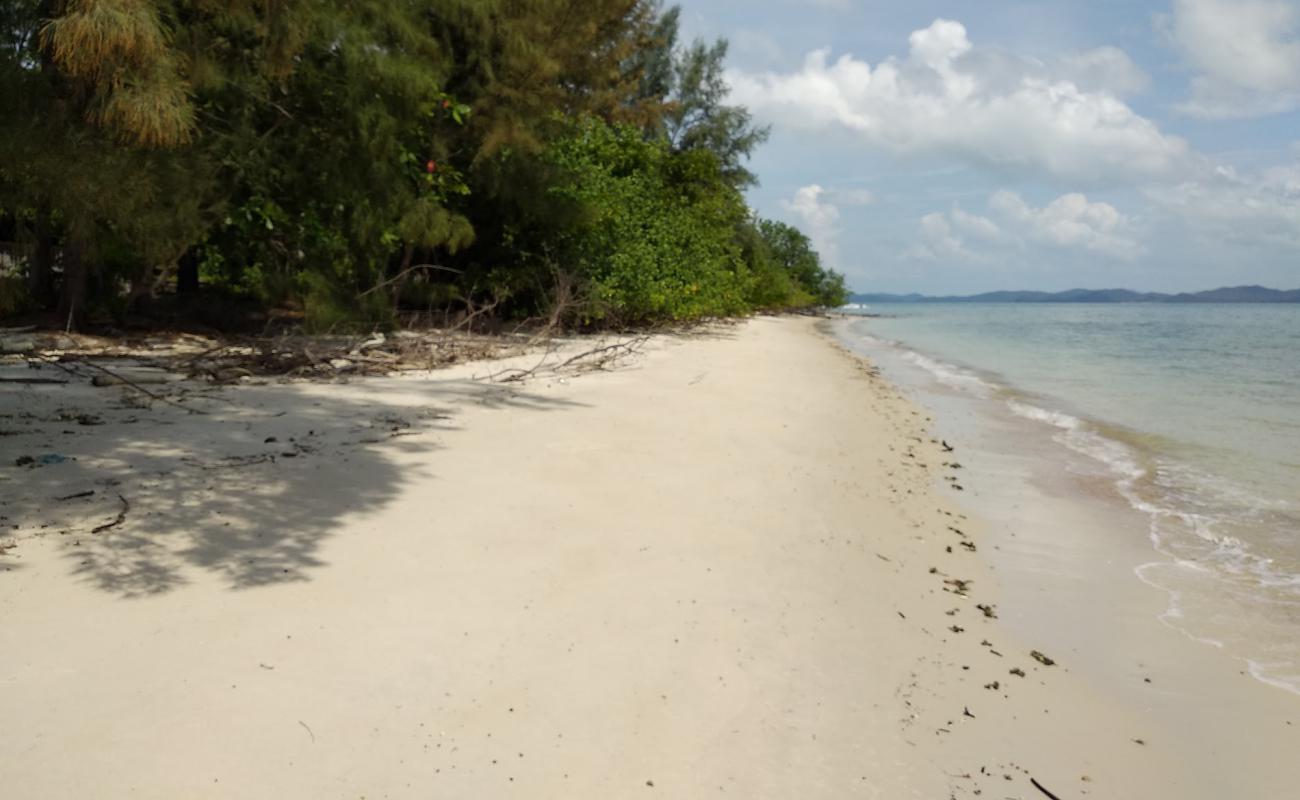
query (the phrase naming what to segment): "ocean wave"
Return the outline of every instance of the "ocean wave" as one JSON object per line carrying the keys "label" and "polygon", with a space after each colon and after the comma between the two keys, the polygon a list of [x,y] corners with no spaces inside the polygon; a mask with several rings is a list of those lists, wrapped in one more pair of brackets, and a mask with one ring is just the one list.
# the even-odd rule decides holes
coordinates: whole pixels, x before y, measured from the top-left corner
{"label": "ocean wave", "polygon": [[1024,418],[1049,424],[1067,431],[1078,430],[1082,425],[1082,419],[1060,412],[1048,410],[1014,400],[1010,400],[1006,403],[1012,412]]}
{"label": "ocean wave", "polygon": [[1009,399],[1006,406],[1016,415],[1029,420],[1047,424],[1058,429],[1059,433],[1054,438],[1074,451],[1096,460],[1112,470],[1121,481],[1132,482],[1147,475],[1147,470],[1142,466],[1135,450],[1121,442],[1104,435],[1077,417],[1063,412],[1041,408],[1018,399]]}
{"label": "ocean wave", "polygon": [[[1150,516],[1149,530],[1153,549],[1168,560],[1142,564],[1133,571],[1141,581],[1167,594],[1167,609],[1158,617],[1162,623],[1197,641],[1223,648],[1222,640],[1204,635],[1201,630],[1223,630],[1223,613],[1244,622],[1243,614],[1256,620],[1250,625],[1277,626],[1280,621],[1300,613],[1300,574],[1288,571],[1238,537],[1219,530],[1231,527],[1234,520],[1226,514],[1193,513],[1145,500],[1132,490],[1123,493],[1134,507]],[[1300,680],[1293,673],[1298,667],[1295,659],[1269,662],[1249,661],[1252,676],[1264,683],[1300,694]],[[1187,613],[1188,601],[1197,604],[1196,613]],[[1262,644],[1244,645],[1247,652]]]}
{"label": "ocean wave", "polygon": [[[896,359],[921,370],[942,385],[977,399],[997,402],[1021,420],[1046,427],[1051,439],[1089,462],[1101,465],[1118,495],[1147,519],[1151,547],[1162,560],[1141,564],[1134,571],[1138,579],[1167,595],[1166,609],[1158,620],[1191,639],[1218,648],[1239,649],[1241,658],[1252,657],[1251,674],[1263,683],[1300,693],[1300,660],[1285,642],[1292,639],[1287,620],[1300,620],[1300,564],[1292,557],[1295,544],[1286,535],[1300,531],[1300,501],[1259,495],[1245,484],[1195,464],[1206,452],[1184,452],[1188,444],[1151,434],[1111,426],[1054,408],[1046,398],[1027,395],[991,376],[912,350],[907,344],[874,336],[862,337],[872,345],[885,347]],[[1268,530],[1283,538],[1269,541]]]}
{"label": "ocean wave", "polygon": [[[1227,646],[1222,638],[1205,634],[1201,608],[1189,615],[1184,584],[1198,585],[1197,604],[1212,596],[1250,597],[1250,603],[1300,608],[1300,575],[1275,562],[1240,537],[1228,532],[1238,525],[1260,522],[1259,515],[1293,510],[1291,502],[1266,500],[1225,479],[1215,477],[1187,465],[1140,450],[1141,441],[1127,442],[1080,417],[1013,397],[1006,400],[1007,409],[1020,418],[1053,428],[1052,438],[1070,450],[1100,463],[1111,472],[1117,493],[1149,519],[1149,535],[1153,550],[1170,560],[1141,564],[1133,571],[1140,581],[1165,592],[1168,604],[1158,620],[1192,640],[1221,649]],[[1300,694],[1294,661],[1249,661],[1251,675],[1266,684]]]}
{"label": "ocean wave", "polygon": [[927,371],[941,383],[953,388],[974,390],[981,395],[985,395],[995,387],[991,384],[972,372],[952,364],[936,360],[913,350],[902,348],[902,356],[904,360]]}
{"label": "ocean wave", "polygon": [[1283,662],[1279,663],[1265,664],[1249,659],[1245,659],[1251,676],[1262,683],[1300,695],[1300,674],[1277,675],[1276,671],[1280,669],[1294,668],[1294,666]]}

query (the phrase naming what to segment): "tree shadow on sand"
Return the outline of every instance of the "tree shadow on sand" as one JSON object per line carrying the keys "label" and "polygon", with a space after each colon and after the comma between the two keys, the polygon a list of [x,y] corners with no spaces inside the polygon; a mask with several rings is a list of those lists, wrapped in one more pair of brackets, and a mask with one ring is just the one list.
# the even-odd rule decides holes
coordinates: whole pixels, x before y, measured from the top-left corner
{"label": "tree shadow on sand", "polygon": [[[190,392],[182,402],[207,413],[194,414],[155,402],[141,403],[139,394],[79,385],[28,388],[0,395],[0,424],[4,456],[1,510],[13,548],[0,564],[21,553],[25,539],[54,537],[74,576],[106,592],[127,597],[156,595],[180,588],[206,572],[234,590],[304,580],[326,565],[320,549],[348,517],[375,511],[393,500],[409,481],[427,476],[428,462],[411,456],[440,448],[439,439],[453,431],[458,410],[470,405],[554,412],[577,404],[500,386],[459,380],[374,379],[346,385],[285,383]],[[37,464],[15,465],[24,455],[37,459]]]}

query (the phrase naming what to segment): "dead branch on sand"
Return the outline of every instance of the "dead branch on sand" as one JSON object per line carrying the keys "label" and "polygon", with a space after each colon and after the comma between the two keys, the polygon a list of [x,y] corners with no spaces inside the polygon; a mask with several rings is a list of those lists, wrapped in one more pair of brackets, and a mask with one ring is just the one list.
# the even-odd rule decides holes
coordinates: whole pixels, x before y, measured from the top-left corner
{"label": "dead branch on sand", "polygon": [[107,523],[98,526],[92,529],[91,534],[97,534],[123,524],[130,509],[130,504],[123,495],[119,494],[118,498],[122,505],[121,509],[113,520]]}
{"label": "dead branch on sand", "polygon": [[561,362],[549,365],[545,362],[555,350],[551,347],[538,363],[529,369],[516,368],[504,370],[484,376],[486,380],[493,382],[517,382],[542,374],[577,374],[605,370],[625,358],[635,355],[648,340],[650,335],[642,335],[627,340],[600,346],[579,353]]}
{"label": "dead branch on sand", "polygon": [[1031,777],[1030,780],[1031,784],[1046,796],[1052,800],[1062,800],[1059,797],[1047,789],[1035,779]]}

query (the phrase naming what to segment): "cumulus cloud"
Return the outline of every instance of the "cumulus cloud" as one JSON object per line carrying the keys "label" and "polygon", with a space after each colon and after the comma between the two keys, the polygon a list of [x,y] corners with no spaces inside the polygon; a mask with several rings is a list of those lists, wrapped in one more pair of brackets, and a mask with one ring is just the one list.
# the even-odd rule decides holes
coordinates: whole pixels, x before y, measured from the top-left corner
{"label": "cumulus cloud", "polygon": [[838,244],[840,207],[848,205],[863,205],[873,202],[873,196],[867,190],[845,190],[827,189],[816,183],[798,189],[790,200],[783,201],[784,208],[798,218],[802,228],[812,241],[814,247],[828,264],[836,267],[839,262]]}
{"label": "cumulus cloud", "polygon": [[1009,250],[1024,250],[1033,245],[1060,250],[1082,251],[1126,261],[1133,260],[1144,252],[1144,248],[1131,235],[1132,221],[1108,203],[1087,200],[1085,194],[1065,193],[1041,208],[1035,207],[1015,192],[1004,190],[993,193],[988,202],[990,216],[974,214],[957,207],[947,213],[931,213],[922,218],[920,225],[920,241],[907,253],[912,257],[930,260],[961,260],[982,261]]}
{"label": "cumulus cloud", "polygon": [[1133,259],[1142,252],[1142,247],[1128,235],[1130,221],[1109,203],[1089,201],[1085,195],[1076,192],[1062,195],[1043,208],[1033,208],[1016,193],[1004,190],[996,193],[990,198],[990,207],[1021,229],[1027,237],[1036,242],[1060,248],[1078,248],[1126,260]]}
{"label": "cumulus cloud", "polygon": [[948,215],[936,212],[923,216],[920,221],[920,239],[904,253],[904,257],[930,261],[969,261],[976,262],[984,260],[980,255],[969,249],[961,236],[955,228],[957,224]]}
{"label": "cumulus cloud", "polygon": [[1146,89],[1150,83],[1150,77],[1134,63],[1124,51],[1115,47],[1106,46],[1063,56],[1060,62],[1062,76],[1071,81],[1083,91],[1109,93],[1120,97],[1136,94]]}
{"label": "cumulus cloud", "polygon": [[834,255],[836,229],[840,214],[839,209],[834,205],[824,200],[825,190],[819,185],[813,184],[799,188],[791,199],[783,203],[786,209],[798,217],[817,250],[828,260]]}
{"label": "cumulus cloud", "polygon": [[1184,174],[1194,157],[1185,140],[1166,134],[1120,99],[1146,79],[1122,52],[1108,47],[1047,63],[972,44],[962,23],[941,19],[909,36],[909,54],[873,65],[847,54],[833,60],[825,48],[808,54],[800,68],[792,72],[728,72],[733,98],[770,122],[803,129],[848,131],[868,146],[896,153],[946,155],[1004,170],[1080,181],[1162,179]]}
{"label": "cumulus cloud", "polygon": [[1190,66],[1199,73],[1192,80],[1190,98],[1178,107],[1190,115],[1212,118],[1254,116],[1285,111],[1300,107],[1300,4],[1293,0],[1175,0],[1172,14],[1159,18],[1159,24]]}

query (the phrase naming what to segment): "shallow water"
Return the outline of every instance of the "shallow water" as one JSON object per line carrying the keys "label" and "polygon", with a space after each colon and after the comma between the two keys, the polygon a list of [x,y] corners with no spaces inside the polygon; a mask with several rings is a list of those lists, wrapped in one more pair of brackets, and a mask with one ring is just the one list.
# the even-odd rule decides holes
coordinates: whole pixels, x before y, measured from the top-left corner
{"label": "shallow water", "polygon": [[843,331],[850,344],[877,359],[890,377],[907,385],[921,375],[960,395],[986,416],[1011,414],[1031,428],[1048,432],[1061,451],[1041,457],[1085,459],[1118,497],[1147,518],[1152,559],[1133,565],[1135,577],[1169,594],[1162,621],[1211,646],[1219,647],[1247,661],[1251,674],[1269,684],[1300,694],[1300,306],[1228,305],[1151,305],[881,304],[868,310],[884,316],[851,321]]}

